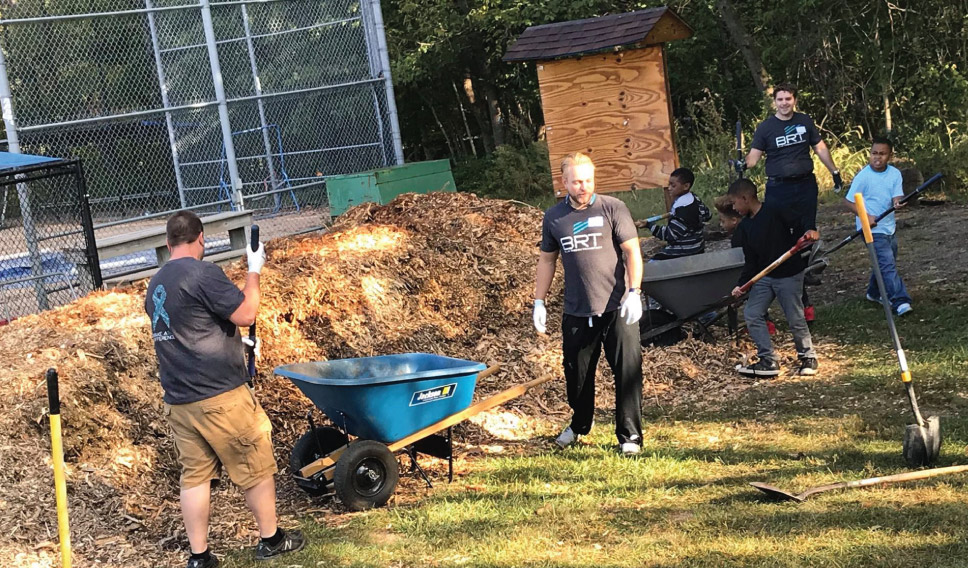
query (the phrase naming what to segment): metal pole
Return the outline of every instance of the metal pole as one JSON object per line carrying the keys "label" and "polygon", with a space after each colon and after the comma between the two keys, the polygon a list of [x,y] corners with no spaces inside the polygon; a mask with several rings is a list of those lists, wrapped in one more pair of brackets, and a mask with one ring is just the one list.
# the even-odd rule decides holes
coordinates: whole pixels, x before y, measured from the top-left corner
{"label": "metal pole", "polygon": [[[20,204],[26,243],[31,263],[32,276],[39,277],[43,275],[43,270],[36,230],[31,209],[29,192],[26,183],[17,183],[17,191]],[[12,96],[8,80],[5,57],[0,48],[0,106],[2,106],[2,115],[7,135],[8,152],[21,154],[17,125]],[[45,310],[49,308],[48,297],[42,280],[38,278],[34,283],[34,288],[39,310]]]}
{"label": "metal pole", "polygon": [[386,42],[384,24],[379,0],[370,0],[369,4],[376,38],[380,64],[386,91],[387,104],[396,164],[404,164],[402,142],[394,96],[387,45]]}
{"label": "metal pole", "polygon": [[[379,53],[374,47],[378,42],[375,38],[375,31],[371,15],[369,14],[369,10],[363,9],[361,12],[363,23],[365,43],[370,74],[371,78],[379,78],[380,71],[379,62]],[[383,167],[388,165],[387,150],[385,143],[383,121],[382,114],[375,86],[371,86],[371,92],[372,96],[380,146],[380,152]]]}
{"label": "metal pole", "polygon": [[[248,19],[246,4],[241,4],[241,11],[246,42],[252,76],[254,92],[257,97],[257,104],[264,147],[270,182],[270,189],[277,189],[278,184],[273,163],[273,154],[268,132],[268,127],[262,95],[261,82],[259,76],[254,47]],[[281,196],[276,193],[275,200],[276,210],[281,206]],[[278,150],[282,153],[282,147]]]}
{"label": "metal pole", "polygon": [[233,189],[232,200],[234,209],[243,210],[242,182],[237,165],[223,82],[219,60],[209,0],[200,0],[200,6],[213,83],[215,92],[225,153],[225,157]]}
{"label": "metal pole", "polygon": [[183,208],[187,206],[184,183],[182,177],[174,127],[171,113],[167,110],[170,106],[166,79],[163,66],[160,47],[154,15],[152,0],[145,0],[148,21],[152,44],[157,76],[165,115],[167,130],[172,158],[176,183],[181,207]]}

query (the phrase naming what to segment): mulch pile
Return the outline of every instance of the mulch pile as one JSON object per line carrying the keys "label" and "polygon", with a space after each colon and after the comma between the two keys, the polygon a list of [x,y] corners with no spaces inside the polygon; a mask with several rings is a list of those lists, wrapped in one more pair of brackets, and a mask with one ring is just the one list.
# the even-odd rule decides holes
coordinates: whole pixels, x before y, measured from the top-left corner
{"label": "mulch pile", "polygon": [[[281,239],[268,243],[258,324],[263,343],[257,392],[273,423],[279,475],[279,508],[284,518],[320,510],[290,483],[285,466],[293,441],[306,430],[305,416],[312,404],[287,380],[272,376],[271,369],[280,364],[401,352],[429,352],[503,365],[503,371],[478,384],[478,397],[548,374],[561,377],[560,337],[536,337],[529,317],[542,212],[506,201],[482,199],[470,194],[403,195],[386,206],[362,205],[344,214],[327,234]],[[145,283],[130,289],[92,294],[70,305],[17,320],[0,331],[0,505],[0,556],[7,566],[56,566],[56,524],[44,373],[49,366],[59,369],[75,565],[157,566],[184,563],[185,539],[178,506],[178,467],[164,416],[149,325],[143,309]],[[729,347],[691,341],[669,348],[645,351],[646,403],[673,404],[682,393],[745,388],[730,373],[737,354]],[[236,490],[224,483],[213,499],[211,539],[216,550],[255,544],[255,525]],[[503,410],[530,417],[567,417],[563,381],[556,380],[504,405]],[[610,375],[602,373],[600,407],[611,408]],[[226,271],[232,280],[241,283],[245,273],[244,261]],[[549,331],[558,329],[560,309],[549,308]],[[468,425],[459,435],[480,436],[480,430]],[[551,297],[560,298],[560,273]]]}

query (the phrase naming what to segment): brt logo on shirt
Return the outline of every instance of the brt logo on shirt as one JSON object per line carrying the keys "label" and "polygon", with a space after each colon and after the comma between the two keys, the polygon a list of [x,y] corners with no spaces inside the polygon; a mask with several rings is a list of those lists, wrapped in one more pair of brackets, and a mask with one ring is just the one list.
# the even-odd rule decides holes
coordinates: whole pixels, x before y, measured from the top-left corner
{"label": "brt logo on shirt", "polygon": [[603,233],[583,233],[590,228],[603,228],[605,219],[601,216],[594,216],[585,220],[574,223],[572,236],[565,236],[560,238],[560,246],[563,252],[568,253],[600,249],[603,247],[598,243]]}
{"label": "brt logo on shirt", "polygon": [[789,146],[806,142],[805,136],[807,131],[806,127],[798,124],[794,125],[786,126],[784,130],[784,135],[776,137],[775,141],[778,148]]}

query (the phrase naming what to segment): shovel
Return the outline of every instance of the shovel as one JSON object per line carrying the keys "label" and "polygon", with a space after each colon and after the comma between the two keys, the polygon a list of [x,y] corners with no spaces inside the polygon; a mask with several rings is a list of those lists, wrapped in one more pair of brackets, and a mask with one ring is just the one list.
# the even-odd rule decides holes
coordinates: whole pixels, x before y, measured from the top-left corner
{"label": "shovel", "polygon": [[876,477],[853,481],[839,482],[811,488],[799,494],[793,494],[767,484],[758,482],[751,482],[750,485],[756,488],[775,500],[790,500],[798,502],[802,502],[814,494],[839,489],[846,489],[859,488],[882,484],[916,480],[968,471],[968,465],[961,465],[910,472],[881,477]]}
{"label": "shovel", "polygon": [[901,371],[901,379],[905,386],[916,424],[911,424],[906,427],[903,443],[903,458],[911,467],[919,467],[932,464],[939,456],[942,439],[940,428],[940,420],[938,416],[931,416],[926,419],[921,415],[913,386],[911,373],[908,368],[906,358],[898,336],[889,299],[878,263],[869,221],[862,194],[856,192],[855,199],[865,241],[869,252],[871,266],[878,288]]}
{"label": "shovel", "polygon": [[[902,205],[915,198],[930,186],[937,182],[943,178],[943,173],[937,173],[899,201],[898,205]],[[818,256],[825,257],[842,248],[863,234],[863,229],[857,231],[845,238],[831,249],[818,253]],[[895,212],[897,206],[892,206],[876,217],[876,222],[880,221],[889,215]]]}

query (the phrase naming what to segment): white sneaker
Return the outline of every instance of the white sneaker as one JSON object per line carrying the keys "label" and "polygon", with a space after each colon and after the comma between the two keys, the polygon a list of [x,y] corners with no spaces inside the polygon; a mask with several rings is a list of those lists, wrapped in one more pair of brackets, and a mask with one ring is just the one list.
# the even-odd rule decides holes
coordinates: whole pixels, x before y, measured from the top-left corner
{"label": "white sneaker", "polygon": [[628,442],[621,444],[621,453],[626,456],[636,455],[640,453],[641,449],[640,445],[636,443],[632,442]]}
{"label": "white sneaker", "polygon": [[896,312],[899,317],[904,315],[913,311],[913,307],[908,303],[902,303],[897,308]]}
{"label": "white sneaker", "polygon": [[581,436],[575,433],[569,425],[560,434],[556,439],[555,442],[561,449],[564,449],[571,445],[579,439]]}
{"label": "white sneaker", "polygon": [[872,296],[869,294],[865,294],[865,299],[871,302],[879,304],[881,303],[881,300]]}

